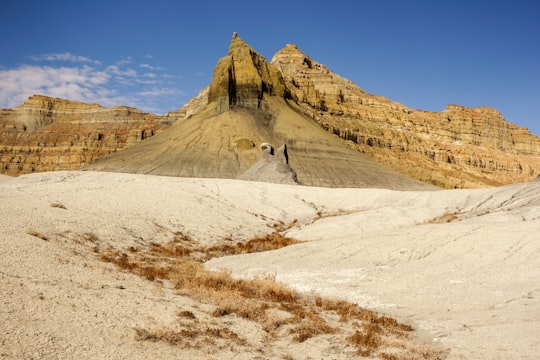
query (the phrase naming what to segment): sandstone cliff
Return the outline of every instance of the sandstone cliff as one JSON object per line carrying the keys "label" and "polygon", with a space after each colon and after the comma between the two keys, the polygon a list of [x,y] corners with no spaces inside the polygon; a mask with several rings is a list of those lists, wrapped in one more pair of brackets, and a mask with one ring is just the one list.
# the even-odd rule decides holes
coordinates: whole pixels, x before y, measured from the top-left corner
{"label": "sandstone cliff", "polygon": [[540,139],[526,129],[507,122],[497,110],[486,107],[472,109],[450,104],[443,112],[431,112],[412,109],[383,97],[369,94],[350,81],[335,74],[303,53],[294,45],[289,44],[274,55],[272,62],[282,73],[287,86],[303,111],[317,121],[321,126],[379,162],[410,176],[442,187],[455,188],[493,186],[534,179],[540,171]]}
{"label": "sandstone cliff", "polygon": [[[363,157],[359,161],[356,153],[362,154],[385,166],[416,179],[445,188],[469,188],[501,185],[535,179],[540,172],[540,139],[527,130],[506,121],[497,110],[486,107],[473,108],[451,105],[441,112],[415,110],[381,96],[370,94],[312,59],[292,44],[277,52],[270,63],[234,33],[227,55],[217,62],[211,84],[181,108],[163,117],[144,113],[133,108],[119,107],[108,109],[99,106],[35,96],[17,108],[0,110],[0,172],[13,175],[37,171],[81,168],[103,157],[138,144],[125,154],[101,160],[92,168],[116,171],[140,172],[181,176],[224,177],[234,178],[245,171],[259,159],[260,153],[255,144],[266,142],[289,144],[300,180],[307,184],[330,186],[379,186],[386,181],[390,184],[396,179]],[[167,129],[178,119],[185,119],[186,124],[177,126],[151,141],[141,141]],[[371,178],[379,174],[382,180],[378,183]]]}
{"label": "sandstone cliff", "polygon": [[174,119],[145,113],[136,109],[122,106],[111,108],[105,108],[95,104],[87,104],[42,96],[32,96],[17,108],[0,110],[0,172],[9,175],[18,175],[38,171],[78,169],[91,163],[98,158],[124,149],[168,128]]}
{"label": "sandstone cliff", "polygon": [[402,175],[379,164],[353,149],[336,137],[320,127],[313,119],[301,112],[287,88],[281,72],[237,36],[233,35],[228,53],[216,63],[212,84],[193,101],[175,113],[191,115],[176,123],[168,130],[119,153],[99,159],[87,168],[93,170],[131,172],[175,176],[236,178],[254,165],[261,157],[261,151],[256,145],[263,143],[286,144],[291,157],[290,166],[296,173],[299,182],[306,185],[338,187],[380,187],[396,189],[425,189],[433,187]]}

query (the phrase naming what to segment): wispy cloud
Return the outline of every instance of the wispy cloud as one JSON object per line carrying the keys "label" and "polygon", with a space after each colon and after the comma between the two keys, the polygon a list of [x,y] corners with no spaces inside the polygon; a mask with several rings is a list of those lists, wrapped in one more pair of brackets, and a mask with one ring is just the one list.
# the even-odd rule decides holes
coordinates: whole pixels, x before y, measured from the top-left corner
{"label": "wispy cloud", "polygon": [[170,95],[180,96],[184,96],[186,94],[182,91],[177,89],[169,88],[150,88],[150,89],[137,93],[141,96],[145,96],[156,97]]}
{"label": "wispy cloud", "polygon": [[121,68],[120,66],[116,65],[111,65],[106,68],[107,72],[113,75],[124,77],[136,77],[137,73],[134,69],[130,68]]}
{"label": "wispy cloud", "polygon": [[116,64],[120,66],[123,65],[131,64],[133,60],[131,56],[128,57],[117,61]]}
{"label": "wispy cloud", "polygon": [[72,54],[68,52],[62,53],[56,53],[37,55],[31,56],[30,58],[35,61],[59,61],[79,63],[93,63],[99,66],[100,62],[92,59],[88,57],[77,55]]}
{"label": "wispy cloud", "polygon": [[163,74],[163,77],[167,79],[181,79],[184,77],[181,75],[165,74]]}
{"label": "wispy cloud", "polygon": [[149,64],[140,64],[139,67],[154,71],[155,70],[165,70],[161,67],[157,66],[153,66]]}
{"label": "wispy cloud", "polygon": [[[0,66],[0,108],[11,108],[19,105],[31,95],[38,94],[91,103],[98,103],[105,106],[126,105],[135,107],[152,112],[162,113],[181,107],[180,97],[185,96],[176,80],[180,78],[163,73],[163,68],[145,63],[139,64],[131,57],[121,59],[110,65],[103,65],[100,61],[66,52],[33,56],[30,58],[39,64],[24,65],[16,68],[7,68]],[[139,73],[136,68],[147,70]]]}

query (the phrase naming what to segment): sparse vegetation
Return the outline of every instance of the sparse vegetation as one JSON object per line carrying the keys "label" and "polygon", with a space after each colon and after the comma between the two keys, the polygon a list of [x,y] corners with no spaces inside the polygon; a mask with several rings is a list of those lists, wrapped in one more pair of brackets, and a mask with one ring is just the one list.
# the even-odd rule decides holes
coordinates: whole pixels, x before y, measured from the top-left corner
{"label": "sparse vegetation", "polygon": [[165,342],[170,344],[187,348],[199,348],[214,344],[218,341],[223,340],[230,346],[235,345],[243,346],[247,345],[247,341],[239,336],[238,334],[225,327],[214,327],[206,326],[201,328],[193,327],[176,331],[166,329],[162,329],[150,332],[144,329],[135,329],[136,333],[136,339],[144,341],[161,342]]}
{"label": "sparse vegetation", "polygon": [[245,242],[238,242],[234,244],[222,244],[209,247],[202,250],[208,259],[228,255],[234,255],[238,254],[260,252],[279,249],[291,245],[300,243],[300,241],[286,237],[277,232],[275,232],[261,237],[256,237]]}
{"label": "sparse vegetation", "polygon": [[[170,281],[181,295],[188,296],[198,302],[210,305],[214,309],[207,314],[216,318],[235,316],[260,324],[266,333],[268,341],[274,341],[280,338],[288,338],[295,342],[300,343],[319,336],[334,336],[344,346],[352,346],[359,355],[392,358],[393,353],[383,352],[397,339],[407,339],[413,327],[386,316],[382,316],[349,302],[301,295],[279,283],[271,276],[264,276],[251,279],[234,278],[228,271],[207,271],[201,262],[213,257],[274,249],[299,242],[276,233],[233,244],[228,243],[205,247],[184,234],[175,233],[172,240],[167,244],[150,243],[146,248],[130,246],[125,251],[109,248],[100,252],[101,260],[115,264],[119,269],[136,274],[151,281]],[[137,329],[137,339],[147,341],[161,341],[174,345],[186,347],[197,347],[202,344],[219,342],[225,339],[237,346],[246,346],[247,341],[224,327],[203,325],[192,311],[179,311],[176,316],[191,323],[180,329]],[[430,353],[425,357],[415,353],[415,349],[400,346],[396,351],[400,354],[415,355],[410,358],[433,358]]]}
{"label": "sparse vegetation", "polygon": [[58,208],[62,209],[67,210],[67,209],[63,204],[56,202],[50,204],[51,207]]}
{"label": "sparse vegetation", "polygon": [[45,235],[39,231],[38,231],[34,229],[29,229],[27,232],[27,234],[41,239],[47,241],[50,239]]}
{"label": "sparse vegetation", "polygon": [[84,241],[93,243],[97,243],[99,240],[98,236],[96,234],[87,232],[88,233],[84,233],[82,237]]}
{"label": "sparse vegetation", "polygon": [[370,356],[376,348],[377,349],[381,344],[381,328],[379,324],[375,323],[369,323],[364,326],[364,331],[355,331],[355,333],[347,338],[348,341],[357,348],[358,354],[364,356]]}
{"label": "sparse vegetation", "polygon": [[441,215],[438,216],[426,222],[428,224],[449,223],[459,219],[459,217],[461,214],[461,210],[451,211],[447,211]]}

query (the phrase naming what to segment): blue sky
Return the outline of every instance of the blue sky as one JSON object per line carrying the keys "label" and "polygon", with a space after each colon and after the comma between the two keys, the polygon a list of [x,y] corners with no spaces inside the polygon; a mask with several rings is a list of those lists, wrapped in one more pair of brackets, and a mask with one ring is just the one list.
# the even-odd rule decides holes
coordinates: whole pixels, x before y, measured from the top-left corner
{"label": "blue sky", "polygon": [[442,111],[448,103],[471,107],[490,106],[498,109],[507,120],[540,134],[540,1],[511,0],[469,1],[370,0],[330,1],[249,1],[95,0],[91,1],[41,0],[1,0],[0,8],[0,108],[18,106],[29,96],[36,93],[87,102],[96,102],[105,106],[129,105],[154,113],[164,113],[178,108],[209,84],[216,61],[226,54],[233,30],[268,60],[288,43],[294,43],[306,54],[370,93],[382,95],[416,109]]}

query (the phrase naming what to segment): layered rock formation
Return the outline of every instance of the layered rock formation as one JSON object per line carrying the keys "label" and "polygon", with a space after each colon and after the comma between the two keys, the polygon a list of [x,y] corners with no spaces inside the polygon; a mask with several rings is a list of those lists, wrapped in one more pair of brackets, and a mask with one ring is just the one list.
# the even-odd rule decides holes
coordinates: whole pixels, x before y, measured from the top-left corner
{"label": "layered rock formation", "polygon": [[443,112],[431,112],[412,109],[383,97],[369,94],[350,81],[335,74],[303,53],[294,45],[289,44],[273,56],[272,62],[283,74],[287,86],[302,109],[326,129],[377,161],[412,177],[444,187],[452,188],[492,186],[534,179],[540,171],[540,139],[526,129],[507,122],[497,110],[486,107],[472,109],[450,104]]}
{"label": "layered rock formation", "polygon": [[[430,187],[380,165],[348,146],[339,139],[323,129],[311,118],[301,113],[286,86],[281,73],[241,39],[237,35],[233,35],[228,54],[218,61],[214,71],[214,77],[207,92],[202,92],[197,101],[179,110],[179,113],[191,113],[190,117],[178,122],[168,130],[124,151],[98,160],[87,168],[94,170],[143,173],[175,176],[236,178],[255,164],[261,155],[255,144],[267,142],[277,144],[288,144],[288,150],[291,155],[290,165],[296,172],[299,182],[307,185],[341,187],[380,187],[398,189],[425,189]],[[201,102],[206,97],[206,106],[201,106]],[[199,106],[197,112],[190,106]]]}
{"label": "layered rock formation", "polygon": [[78,169],[91,163],[100,157],[122,150],[162,131],[172,124],[172,118],[148,114],[136,109],[122,106],[111,108],[105,108],[95,104],[87,104],[42,96],[32,96],[21,105],[13,109],[0,109],[0,171],[8,175],[18,175],[38,171]]}
{"label": "layered rock formation", "polygon": [[254,109],[259,109],[264,94],[280,97],[285,97],[286,91],[283,79],[281,74],[275,67],[270,65],[263,57],[250,47],[234,33],[230,46],[228,55],[220,59],[214,70],[213,80],[209,87],[208,102],[215,102],[219,113],[226,111],[235,106]]}
{"label": "layered rock formation", "polygon": [[[271,64],[234,33],[227,55],[218,61],[211,84],[178,110],[163,117],[143,113],[135,109],[124,107],[108,108],[37,96],[31,98],[18,108],[0,111],[0,172],[13,175],[35,171],[81,168],[108,154],[116,153],[133,145],[132,149],[98,161],[91,169],[151,173],[164,175],[237,178],[261,158],[256,144],[267,142],[289,144],[292,162],[300,181],[308,185],[335,186],[364,186],[409,188],[409,177],[445,188],[467,188],[493,186],[536,179],[540,171],[540,139],[526,129],[507,122],[496,109],[485,107],[473,108],[451,105],[441,112],[415,110],[381,96],[372,95],[313,60],[294,45],[288,45],[273,56]],[[170,127],[178,119],[185,119],[159,136],[152,136]],[[388,167],[406,175],[398,179]],[[366,158],[374,159],[380,166]]]}

